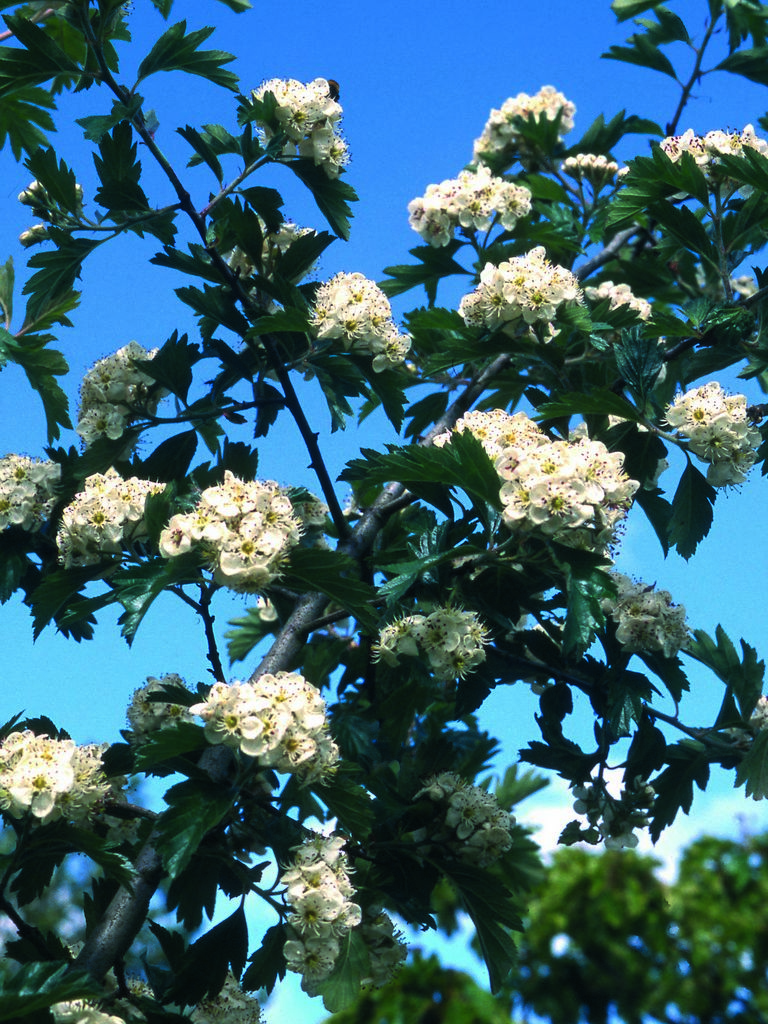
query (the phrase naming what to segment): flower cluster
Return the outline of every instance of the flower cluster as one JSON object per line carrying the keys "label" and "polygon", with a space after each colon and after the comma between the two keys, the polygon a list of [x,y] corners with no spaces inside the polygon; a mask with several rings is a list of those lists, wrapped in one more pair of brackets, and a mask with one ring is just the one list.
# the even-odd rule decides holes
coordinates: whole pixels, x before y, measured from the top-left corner
{"label": "flower cluster", "polygon": [[29,812],[34,818],[49,822],[62,818],[69,821],[82,821],[88,818],[112,788],[102,770],[102,756],[109,744],[77,746],[71,739],[54,739],[25,730],[10,733],[0,745],[0,809],[17,818]]}
{"label": "flower cluster", "polygon": [[344,849],[344,840],[339,837],[323,837],[318,835],[295,849],[293,863],[282,875],[280,881],[286,888],[285,899],[291,909],[288,919],[290,935],[283,948],[287,968],[303,976],[302,987],[312,995],[314,986],[330,975],[341,950],[342,941],[350,930],[359,925],[362,919],[361,907],[351,899],[356,893],[349,878],[350,868]]}
{"label": "flower cluster", "polygon": [[763,731],[768,729],[768,696],[761,695],[752,713],[750,720],[750,724],[756,731]]}
{"label": "flower cluster", "polygon": [[457,420],[452,429],[436,436],[433,440],[434,444],[441,447],[450,441],[453,434],[468,430],[479,440],[490,458],[494,460],[510,447],[525,447],[546,442],[546,436],[534,422],[523,412],[511,415],[500,409],[487,411],[472,410]]}
{"label": "flower cluster", "polygon": [[84,192],[82,185],[77,182],[74,186],[74,194],[65,199],[62,194],[53,197],[39,180],[33,180],[18,196],[19,203],[30,208],[33,214],[54,225],[61,225],[71,222],[71,214],[82,216]]}
{"label": "flower cluster", "polygon": [[462,171],[457,178],[429,185],[424,196],[413,199],[408,206],[410,226],[434,247],[445,246],[450,242],[457,226],[469,231],[487,231],[497,218],[506,231],[512,231],[519,219],[528,215],[531,208],[531,192],[526,188],[493,176],[487,166],[481,165],[475,170]]}
{"label": "flower cluster", "polygon": [[[318,78],[311,82],[304,84],[294,79],[270,79],[253,91],[253,98],[262,102],[268,92],[273,95],[277,104],[275,114],[280,129],[288,139],[281,155],[288,157],[295,155],[312,159],[331,178],[337,177],[340,171],[349,161],[348,146],[339,131],[342,109],[334,95],[334,90],[327,80]],[[267,141],[275,134],[274,127],[262,123],[262,130]]]}
{"label": "flower cluster", "polygon": [[361,980],[361,988],[380,988],[389,982],[398,968],[407,957],[407,946],[400,931],[395,926],[388,914],[378,909],[366,908],[360,927],[360,931],[369,955],[370,969],[369,975]]}
{"label": "flower cluster", "polygon": [[262,589],[279,575],[281,566],[291,549],[299,542],[301,526],[288,495],[273,481],[242,481],[226,470],[224,483],[204,489],[193,512],[174,515],[161,534],[159,541],[159,552],[166,558],[176,557],[194,548],[200,549],[210,565],[215,581],[238,592],[249,593]]}
{"label": "flower cluster", "polygon": [[[683,153],[689,153],[710,180],[722,180],[722,175],[718,171],[719,157],[724,155],[738,157],[743,157],[745,150],[753,150],[768,158],[768,142],[755,134],[753,126],[749,124],[741,131],[727,132],[720,130],[711,131],[704,136],[697,136],[691,128],[681,135],[668,137],[660,142],[660,147],[672,162],[679,161]],[[752,188],[742,186],[740,190],[744,194]]]}
{"label": "flower cluster", "polygon": [[515,824],[514,816],[502,809],[494,796],[483,789],[472,785],[453,772],[444,772],[427,780],[423,788],[415,795],[414,800],[426,795],[440,807],[440,819],[423,835],[416,835],[418,839],[443,845],[459,858],[484,868],[499,859],[512,845],[512,829]]}
{"label": "flower cluster", "polygon": [[619,172],[618,164],[604,156],[588,153],[580,153],[565,159],[561,166],[561,170],[567,175],[578,181],[587,180],[597,190],[615,179]]}
{"label": "flower cluster", "polygon": [[485,154],[513,158],[517,151],[524,149],[524,142],[521,138],[515,124],[517,118],[527,119],[531,117],[553,121],[559,117],[559,132],[561,137],[572,129],[576,107],[562,93],[548,85],[543,87],[533,96],[523,93],[507,99],[499,109],[493,109],[480,137],[474,144],[474,159],[481,162]]}
{"label": "flower cluster", "polygon": [[172,673],[160,678],[148,677],[145,685],[135,690],[127,710],[128,723],[137,738],[141,739],[153,732],[178,722],[191,720],[187,706],[164,700],[151,699],[154,695],[163,693],[166,686],[185,687],[184,681],[179,675]]}
{"label": "flower cluster", "polygon": [[674,657],[688,643],[689,635],[684,607],[673,604],[671,594],[665,590],[656,590],[655,586],[637,583],[621,573],[612,573],[612,577],[617,586],[616,598],[607,598],[602,603],[603,610],[610,615],[617,625],[616,636],[626,652],[661,652],[665,658]]}
{"label": "flower cluster", "polygon": [[56,463],[11,454],[0,459],[0,531],[12,525],[32,532],[39,528],[48,517],[54,504],[56,488],[61,476],[61,467]]}
{"label": "flower cluster", "polygon": [[418,657],[420,653],[426,655],[431,670],[440,681],[461,678],[473,671],[485,658],[484,646],[488,639],[488,632],[476,613],[447,606],[437,609],[429,615],[415,614],[406,616],[383,628],[373,648],[374,659],[396,667],[401,656]]}
{"label": "flower cluster", "polygon": [[318,690],[298,674],[282,671],[275,674],[265,674],[254,682],[227,684],[220,682],[214,684],[205,700],[189,708],[189,714],[199,716],[204,720],[206,739],[212,744],[224,744],[258,760],[261,765],[281,772],[297,774],[304,783],[328,776],[334,769],[338,760],[338,750],[329,733],[325,703]]}
{"label": "flower cluster", "polygon": [[627,306],[638,314],[640,320],[648,320],[652,313],[651,304],[646,300],[634,295],[628,285],[622,283],[616,284],[612,281],[606,280],[596,287],[588,287],[584,290],[586,295],[592,302],[598,302],[605,299],[609,300],[611,310],[621,306]]}
{"label": "flower cluster", "polygon": [[69,1000],[54,1004],[50,1007],[56,1024],[126,1024],[123,1018],[100,1010],[88,1000]]}
{"label": "flower cluster", "polygon": [[611,797],[602,781],[574,787],[573,792],[576,799],[572,807],[576,813],[584,815],[589,823],[591,835],[594,841],[602,840],[607,849],[635,848],[639,841],[633,830],[649,825],[649,812],[653,806],[656,796],[654,788],[640,777],[636,777],[630,786],[623,788],[619,799]]}
{"label": "flower cluster", "polygon": [[136,478],[123,479],[113,468],[105,474],[95,474],[85,479],[84,488],[64,510],[57,536],[59,559],[65,568],[79,567],[98,563],[113,556],[121,555],[123,547],[148,539],[144,519],[145,502],[148,496],[163,490],[162,484]]}
{"label": "flower cluster", "polygon": [[361,274],[341,272],[320,286],[315,297],[311,321],[312,329],[318,339],[340,339],[345,350],[373,356],[372,369],[377,372],[402,363],[410,348],[410,338],[400,333],[392,317],[391,304],[379,287]]}
{"label": "flower cluster", "polygon": [[[256,267],[249,256],[238,246],[227,255],[229,265],[240,273],[241,277],[247,278],[256,271],[265,278],[271,278],[278,265],[280,256],[287,251],[294,242],[305,235],[314,233],[310,228],[301,227],[292,222],[284,221],[275,232],[270,232],[263,220],[258,218],[263,237],[260,267]],[[302,278],[298,277],[291,283],[297,283]],[[311,271],[304,271],[302,277]]]}
{"label": "flower cluster", "polygon": [[542,246],[538,246],[523,256],[515,257],[496,266],[488,262],[481,273],[479,284],[475,290],[462,298],[458,311],[469,326],[484,326],[490,329],[503,329],[513,332],[521,322],[529,325],[540,321],[551,322],[562,304],[569,301],[581,301],[582,295],[576,278],[570,271],[549,261]]}
{"label": "flower cluster", "polygon": [[690,450],[709,465],[706,479],[713,486],[718,487],[742,483],[757,457],[756,450],[761,441],[761,434],[748,420],[745,395],[727,395],[718,382],[711,382],[676,397],[675,402],[666,408],[666,422],[689,442]]}
{"label": "flower cluster", "polygon": [[550,441],[540,431],[538,437],[534,434],[523,443],[507,448],[495,463],[502,482],[500,496],[504,506],[503,517],[508,527],[514,530],[535,530],[568,546],[603,552],[614,539],[618,527],[630,508],[633,496],[639,485],[624,472],[622,454],[609,452],[602,442],[585,438],[574,441]]}
{"label": "flower cluster", "polygon": [[138,417],[155,414],[160,400],[167,392],[159,387],[153,379],[137,367],[136,361],[153,360],[159,349],[148,350],[133,340],[113,354],[96,362],[83,378],[80,393],[80,404],[76,429],[85,444],[89,445],[99,438],[104,437],[114,440],[122,436],[127,426]]}
{"label": "flower cluster", "polygon": [[189,1018],[195,1024],[259,1024],[262,1018],[259,1002],[248,994],[244,992],[233,975],[229,973],[221,990],[216,997],[205,999],[196,1005]]}

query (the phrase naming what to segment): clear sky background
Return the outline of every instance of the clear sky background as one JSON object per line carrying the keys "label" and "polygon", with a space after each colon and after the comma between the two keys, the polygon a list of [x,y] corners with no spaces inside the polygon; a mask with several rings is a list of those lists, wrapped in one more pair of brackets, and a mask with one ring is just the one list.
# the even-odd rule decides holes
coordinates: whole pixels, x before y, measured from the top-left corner
{"label": "clear sky background", "polygon": [[[629,34],[631,23],[617,24],[606,0],[540,0],[535,4],[501,0],[391,0],[384,4],[345,0],[323,5],[316,0],[254,0],[254,11],[238,16],[211,0],[178,2],[170,21],[186,17],[190,27],[218,26],[208,45],[233,52],[244,92],[270,77],[331,77],[340,82],[345,134],[353,155],[347,178],[359,193],[350,243],[337,242],[323,257],[318,273],[324,279],[343,269],[381,280],[385,265],[407,261],[407,250],[421,241],[407,223],[407,203],[431,183],[455,176],[468,161],[490,111],[511,95],[552,84],[577,105],[575,139],[601,111],[608,117],[621,109],[665,123],[672,115],[680,90],[670,78],[598,57]],[[117,740],[130,694],[147,676],[177,672],[192,682],[207,677],[203,638],[191,610],[167,597],[152,608],[131,650],[117,636],[115,612],[101,612],[95,641],[77,645],[49,631],[33,646],[28,611],[16,600],[0,608],[5,673],[0,698],[0,721],[23,708],[30,714],[48,713],[78,741]],[[765,482],[755,474],[745,486],[718,495],[714,527],[690,564],[672,554],[666,561],[639,511],[631,517],[617,567],[666,588],[687,608],[690,623],[711,633],[720,622],[735,640],[742,636],[767,655]],[[73,370],[64,385],[75,407],[81,374],[95,361],[134,339],[148,347],[161,344],[176,327],[195,337],[194,319],[173,293],[181,276],[146,263],[158,245],[151,240],[120,239],[90,257],[83,271],[83,302],[59,340]],[[216,122],[235,127],[235,103],[230,93],[184,76],[166,73],[147,80],[142,90],[161,123],[155,138],[177,168],[182,168],[190,152],[174,128]],[[756,122],[768,106],[766,90],[722,73],[704,80],[680,125],[701,132]],[[660,844],[663,853],[698,831],[738,832],[743,814],[750,829],[768,827],[766,809],[732,792],[732,776],[722,777]],[[11,366],[0,375],[0,453],[43,454],[43,416],[21,373]],[[0,155],[0,263],[12,254],[17,267],[19,312],[24,255],[16,239],[30,224],[29,211],[15,202],[31,175],[5,152]],[[496,690],[483,713],[504,742],[507,762],[535,731],[532,717],[537,704],[525,685]],[[74,118],[109,110],[112,98],[94,90],[64,99],[58,146],[90,196],[96,177]],[[313,486],[299,440],[289,428],[260,444],[260,477]],[[311,422],[326,436],[325,448],[334,473],[364,445],[392,439],[379,419],[328,439],[328,413],[307,399]],[[288,170],[271,167],[253,182],[282,190],[289,218],[322,230],[324,221]],[[148,45],[124,50],[124,82],[165,25],[147,0],[136,0],[130,23],[136,39]],[[543,825],[542,840],[549,845],[569,818],[567,798],[557,786],[532,801],[531,820]],[[722,686],[703,672],[687,721],[704,723],[722,698]],[[674,0],[668,5],[700,36],[707,10],[706,0]],[[200,207],[215,184],[206,168],[195,168],[184,179]],[[170,186],[155,173],[146,154],[147,192],[158,206],[172,200]],[[618,152],[623,159],[647,151],[647,140],[631,136]],[[217,626],[245,608],[236,600],[221,602]],[[395,306],[401,312],[423,302],[413,291]],[[462,293],[460,284],[437,298],[453,306]],[[757,401],[755,384],[729,381]],[[306,1022],[323,1015],[320,1006],[302,1013]],[[251,671],[247,665],[233,668],[233,677]],[[589,715],[582,715],[580,727],[590,729]],[[666,484],[675,487],[674,467]]]}

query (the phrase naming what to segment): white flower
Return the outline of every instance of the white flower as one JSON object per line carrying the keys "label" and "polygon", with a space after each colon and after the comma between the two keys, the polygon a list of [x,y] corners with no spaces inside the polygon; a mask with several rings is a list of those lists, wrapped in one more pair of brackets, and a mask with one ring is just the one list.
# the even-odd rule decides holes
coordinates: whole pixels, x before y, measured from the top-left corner
{"label": "white flower", "polygon": [[191,721],[187,706],[167,701],[151,700],[152,696],[163,692],[165,686],[185,687],[184,681],[174,672],[161,678],[149,677],[142,687],[134,691],[127,712],[128,722],[136,737],[142,739],[152,732],[181,721]]}
{"label": "white flower", "polygon": [[263,589],[280,574],[282,564],[299,541],[302,527],[287,494],[273,481],[242,481],[227,470],[223,484],[206,488],[193,512],[174,515],[159,538],[159,553],[170,560],[198,546],[207,558],[215,581],[237,592],[252,593]]}
{"label": "white flower", "polygon": [[102,436],[115,440],[120,437],[131,422],[141,416],[152,415],[156,412],[159,401],[168,392],[158,386],[155,381],[136,366],[136,361],[153,360],[159,349],[148,350],[133,340],[112,355],[99,360],[84,376],[80,393],[80,406],[76,428],[86,447]]}
{"label": "white flower", "polygon": [[683,437],[688,439],[690,450],[709,465],[706,479],[715,487],[734,485],[744,482],[747,473],[757,459],[757,448],[761,442],[760,432],[748,421],[746,397],[742,395],[728,396],[718,382],[712,382],[677,396],[666,412],[666,421]]}
{"label": "white flower", "polygon": [[[269,79],[252,92],[254,99],[263,100],[267,93],[272,93],[277,104],[276,118],[288,141],[281,155],[286,158],[295,155],[311,158],[330,177],[334,179],[348,162],[349,157],[346,143],[339,131],[342,109],[333,95],[333,90],[326,79],[319,78],[305,84],[293,79]],[[260,126],[266,142],[273,137],[275,129],[263,122]]]}
{"label": "white flower", "polygon": [[[753,126],[749,124],[741,131],[728,132],[719,130],[711,131],[702,137],[696,135],[690,128],[681,135],[664,138],[660,144],[661,149],[671,161],[678,162],[684,153],[690,154],[702,170],[712,188],[736,188],[722,171],[720,157],[724,155],[740,158],[744,157],[745,151],[752,150],[768,158],[768,142],[755,134]],[[751,186],[739,185],[738,190],[745,199],[754,191]]]}
{"label": "white flower", "polygon": [[652,313],[651,304],[646,300],[634,295],[628,285],[622,283],[616,284],[612,281],[606,280],[596,287],[589,287],[585,289],[585,294],[591,301],[596,302],[606,298],[609,299],[611,310],[625,305],[636,312],[640,320],[648,320]]}
{"label": "white flower", "polygon": [[102,756],[108,744],[78,746],[70,739],[54,739],[25,730],[9,734],[0,745],[0,807],[14,817],[20,817],[27,813],[40,820],[52,821],[62,818],[69,821],[85,821],[91,816],[99,803],[110,791],[110,785],[102,769]]}
{"label": "white flower", "polygon": [[342,273],[320,286],[315,296],[311,321],[312,330],[319,340],[338,339],[345,350],[374,357],[371,365],[376,372],[401,364],[410,348],[410,337],[400,334],[392,318],[392,310],[388,299],[377,285],[359,273]]}
{"label": "white flower", "polygon": [[400,657],[406,656],[417,657],[421,652],[425,655],[436,678],[443,680],[462,678],[476,668],[485,658],[484,646],[487,642],[488,632],[476,613],[448,606],[439,608],[427,615],[418,614],[407,616],[384,627],[372,649],[374,661],[382,660],[391,666],[398,666]]}
{"label": "white flower", "polygon": [[616,636],[626,652],[660,651],[667,658],[673,657],[688,643],[689,635],[684,607],[673,604],[669,591],[638,583],[619,573],[611,573],[618,589],[617,596],[603,600],[603,610],[610,614],[617,625]]}
{"label": "white flower", "polygon": [[338,760],[338,750],[330,735],[323,699],[318,690],[297,673],[280,672],[264,675],[254,682],[227,684],[220,682],[214,684],[205,700],[189,708],[189,714],[199,716],[204,720],[206,737],[211,744],[224,744],[239,750],[247,756],[257,758],[260,764],[280,772],[296,774],[304,783],[323,778],[333,771]]}
{"label": "white flower", "polygon": [[531,208],[531,192],[526,188],[493,176],[486,166],[482,165],[475,170],[462,171],[456,179],[449,179],[437,185],[429,185],[424,196],[412,200],[408,207],[410,225],[432,246],[448,245],[456,228],[475,231],[487,231],[496,219],[506,231],[512,230],[520,218],[527,216]]}
{"label": "white flower", "polygon": [[501,807],[495,797],[482,788],[471,785],[455,773],[444,772],[426,780],[424,786],[414,795],[414,801],[425,795],[438,805],[439,815],[427,830],[426,840],[442,844],[457,857],[482,867],[490,865],[512,846],[512,831],[516,819]]}
{"label": "white flower", "polygon": [[233,975],[229,973],[221,990],[216,997],[205,999],[196,1005],[190,1015],[190,1020],[195,1024],[259,1024],[262,1018],[258,1001],[243,991]]}
{"label": "white flower", "polygon": [[0,459],[0,531],[13,525],[28,531],[36,531],[50,515],[55,499],[56,490],[61,474],[61,466],[55,463],[11,454]]}
{"label": "white flower", "polygon": [[514,123],[517,118],[527,119],[531,116],[552,121],[559,117],[559,131],[561,137],[573,128],[575,105],[566,99],[564,95],[550,86],[543,86],[534,96],[521,93],[506,100],[499,109],[493,109],[480,137],[474,144],[474,161],[481,161],[484,154],[507,157],[510,161],[520,152],[525,152],[525,141],[521,137]]}
{"label": "white flower", "polygon": [[65,568],[96,564],[121,554],[124,548],[148,538],[144,521],[144,508],[147,497],[162,490],[164,485],[136,478],[123,479],[113,468],[103,474],[95,474],[85,479],[84,488],[63,511],[57,538],[60,560]]}
{"label": "white flower", "polygon": [[517,531],[535,531],[572,547],[603,551],[613,540],[619,525],[631,505],[632,498],[639,485],[624,473],[621,453],[610,453],[601,442],[579,437],[576,441],[549,441],[506,448],[496,460],[496,468],[502,480],[500,495],[504,507],[503,516],[508,528]]}
{"label": "white flower", "polygon": [[56,1024],[125,1024],[123,1018],[103,1012],[86,1000],[71,1000],[52,1004],[51,1009]]}
{"label": "white flower", "polygon": [[544,248],[539,245],[524,256],[513,258],[498,265],[487,262],[480,275],[480,281],[475,291],[463,297],[459,306],[459,313],[468,325],[514,333],[518,326],[553,321],[560,306],[567,302],[582,301],[581,290],[574,275],[565,268],[553,264],[547,259]]}
{"label": "white flower", "polygon": [[359,905],[350,899],[355,892],[349,877],[350,868],[340,837],[312,837],[294,850],[294,863],[281,875],[280,883],[286,887],[285,899],[291,909],[288,918],[290,936],[283,949],[288,969],[303,975],[303,988],[330,975],[341,948],[341,943],[347,933],[361,923],[362,915]]}
{"label": "white flower", "polygon": [[618,164],[602,155],[586,153],[580,153],[566,159],[561,166],[562,172],[577,180],[587,179],[597,190],[601,188],[606,184],[614,179],[619,172]]}

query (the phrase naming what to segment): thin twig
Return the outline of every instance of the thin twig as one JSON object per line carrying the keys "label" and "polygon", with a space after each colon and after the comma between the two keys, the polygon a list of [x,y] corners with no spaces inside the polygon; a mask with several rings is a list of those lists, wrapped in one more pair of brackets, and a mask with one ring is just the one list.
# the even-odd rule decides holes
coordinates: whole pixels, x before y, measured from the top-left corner
{"label": "thin twig", "polygon": [[[38,23],[55,13],[51,7],[30,16],[26,20],[33,24]],[[0,34],[0,43],[14,36],[14,32],[10,29],[8,29]]]}
{"label": "thin twig", "polygon": [[594,271],[611,260],[637,231],[637,226],[634,226],[616,234],[599,253],[587,260],[573,271],[575,277],[580,281],[584,280]]}

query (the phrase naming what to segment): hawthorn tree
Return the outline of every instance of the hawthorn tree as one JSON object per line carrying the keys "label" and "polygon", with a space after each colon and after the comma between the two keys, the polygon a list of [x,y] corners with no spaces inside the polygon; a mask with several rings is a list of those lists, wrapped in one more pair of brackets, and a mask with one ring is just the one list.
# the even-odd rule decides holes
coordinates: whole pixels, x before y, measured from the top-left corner
{"label": "hawthorn tree", "polygon": [[[423,241],[378,284],[352,272],[318,283],[311,270],[330,243],[348,238],[354,190],[348,183],[338,84],[272,79],[242,93],[227,52],[203,48],[213,30],[173,23],[144,55],[131,52],[130,13],[116,0],[7,4],[0,60],[0,138],[34,179],[19,198],[34,220],[19,241],[30,252],[19,313],[11,257],[0,273],[0,353],[24,370],[47,415],[45,459],[10,453],[0,461],[0,595],[22,594],[37,634],[48,628],[87,643],[104,608],[119,606],[121,635],[130,644],[160,594],[177,598],[197,615],[209,660],[189,686],[174,672],[148,680],[130,699],[124,743],[76,745],[53,720],[15,716],[2,729],[0,803],[7,834],[0,870],[0,905],[14,933],[1,983],[5,1016],[68,1021],[210,1019],[217,1014],[258,1015],[251,993],[273,988],[289,969],[333,1011],[389,979],[407,952],[397,924],[432,927],[446,883],[474,923],[494,992],[511,970],[513,940],[537,866],[536,848],[509,811],[539,783],[511,767],[491,792],[487,769],[496,745],[474,716],[495,687],[531,685],[541,705],[521,760],[569,780],[577,817],[563,828],[562,841],[632,847],[645,827],[655,840],[721,765],[755,799],[766,795],[767,706],[756,649],[690,626],[669,593],[611,568],[626,516],[647,516],[663,550],[690,560],[711,525],[716,497],[765,459],[765,407],[724,391],[716,375],[731,369],[763,386],[768,366],[764,274],[759,265],[768,219],[768,144],[753,128],[678,134],[693,87],[706,75],[725,72],[766,83],[768,9],[749,0],[709,0],[691,28],[663,4],[614,0],[620,21],[639,15],[631,38],[606,56],[668,75],[680,86],[678,107],[664,127],[623,111],[599,118],[573,143],[574,105],[552,86],[513,97],[491,112],[467,167],[409,204],[410,223]],[[80,269],[96,249],[135,235],[157,242],[151,260],[198,322],[194,337],[177,330],[151,350],[132,341],[100,359],[84,377],[72,416],[57,378],[67,372],[62,329],[76,323]],[[141,91],[153,76],[170,70],[203,77],[232,98],[232,129],[216,123],[178,128],[191,153],[186,168],[168,162]],[[79,944],[37,925],[28,906],[48,893],[56,869],[70,854],[84,854],[96,868],[84,898]],[[327,468],[327,438],[308,415],[310,394],[327,405],[332,429],[377,410],[390,423],[398,443],[351,458],[337,482]],[[48,137],[71,92],[103,96],[99,112],[78,120],[100,184],[90,196]],[[258,477],[258,447],[286,417],[295,424],[317,485],[287,487]],[[289,223],[268,172],[278,163],[311,192],[329,231]],[[723,685],[722,707],[704,722],[687,675],[695,661]],[[594,741],[573,740],[567,719],[578,701],[594,714]],[[126,795],[126,780],[167,779],[163,803]],[[214,618],[232,592],[250,601],[225,637]],[[457,310],[439,305],[444,277],[468,279]],[[396,324],[388,299],[416,289],[420,306]],[[640,154],[621,168],[612,154],[630,140]],[[231,662],[247,663],[242,681],[229,682]],[[167,20],[171,0],[152,0]]]}

